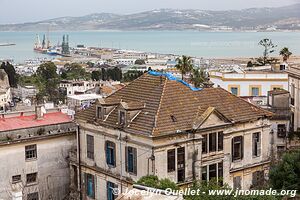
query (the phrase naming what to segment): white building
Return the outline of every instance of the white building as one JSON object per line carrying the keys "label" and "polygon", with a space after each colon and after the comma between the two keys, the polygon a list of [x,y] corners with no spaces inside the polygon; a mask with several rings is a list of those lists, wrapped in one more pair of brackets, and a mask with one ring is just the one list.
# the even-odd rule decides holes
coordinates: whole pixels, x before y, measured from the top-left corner
{"label": "white building", "polygon": [[96,87],[99,87],[100,85],[100,83],[96,81],[73,81],[63,80],[65,81],[61,81],[59,87],[65,90],[67,95],[83,94],[87,91]]}
{"label": "white building", "polygon": [[88,107],[98,99],[102,98],[102,96],[101,95],[93,94],[83,94],[81,95],[71,95],[67,97],[67,103],[69,108],[75,110],[77,109],[75,108],[80,108],[85,109],[83,108]]}
{"label": "white building", "polygon": [[75,134],[77,129],[75,125],[68,116],[56,110],[50,111],[43,115],[41,107],[36,107],[36,113],[32,112],[11,113],[0,117],[0,167],[2,171],[0,175],[0,199],[7,200],[11,199],[15,200],[60,199],[64,199],[69,193],[69,170],[68,159],[69,153],[75,144]]}
{"label": "white building", "polygon": [[288,76],[286,72],[280,71],[247,71],[240,70],[236,71],[227,72],[213,71],[209,71],[210,79],[214,84],[214,87],[220,87],[238,96],[267,96],[267,92],[276,89],[283,89],[288,90]]}

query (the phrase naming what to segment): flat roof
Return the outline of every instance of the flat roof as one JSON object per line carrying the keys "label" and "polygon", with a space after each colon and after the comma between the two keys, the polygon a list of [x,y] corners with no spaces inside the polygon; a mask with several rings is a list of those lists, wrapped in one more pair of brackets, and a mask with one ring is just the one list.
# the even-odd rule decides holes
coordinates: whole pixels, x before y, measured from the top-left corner
{"label": "flat roof", "polygon": [[0,132],[5,131],[9,131],[13,130],[31,128],[35,127],[52,125],[70,122],[72,121],[69,116],[60,112],[54,112],[52,113],[48,113],[44,114],[43,119],[39,120],[36,119],[36,115],[35,114],[27,116],[18,116],[14,117],[0,118]]}
{"label": "flat roof", "polygon": [[94,94],[83,94],[79,95],[71,95],[67,97],[69,98],[82,101],[83,100],[90,100],[102,98],[102,95]]}

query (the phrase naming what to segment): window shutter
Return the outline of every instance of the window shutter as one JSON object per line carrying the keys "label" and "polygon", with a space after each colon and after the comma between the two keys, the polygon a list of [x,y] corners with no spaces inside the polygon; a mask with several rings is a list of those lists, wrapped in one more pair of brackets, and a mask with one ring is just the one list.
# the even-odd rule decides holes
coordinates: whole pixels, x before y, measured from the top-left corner
{"label": "window shutter", "polygon": [[261,135],[262,134],[258,133],[258,137],[257,148],[257,153],[259,157],[261,154]]}
{"label": "window shutter", "polygon": [[134,171],[133,169],[134,174],[137,174],[137,150],[138,149],[134,148],[133,149],[134,157],[133,155],[134,162],[133,160],[134,167],[133,165]]}
{"label": "window shutter", "polygon": [[243,136],[240,137],[241,147],[241,161],[243,159],[244,149],[244,147]]}
{"label": "window shutter", "polygon": [[232,138],[231,147],[232,152],[231,150],[232,161],[234,161],[234,156],[235,158],[234,151],[234,138]]}
{"label": "window shutter", "polygon": [[115,143],[111,143],[113,144],[113,165],[116,166],[116,144]]}
{"label": "window shutter", "polygon": [[108,143],[106,140],[105,145],[105,150],[106,154],[105,152],[106,158],[106,163],[109,164],[109,154]]}
{"label": "window shutter", "polygon": [[125,169],[127,173],[128,171],[128,147],[125,147]]}
{"label": "window shutter", "polygon": [[92,198],[95,198],[95,188],[96,176],[92,175]]}

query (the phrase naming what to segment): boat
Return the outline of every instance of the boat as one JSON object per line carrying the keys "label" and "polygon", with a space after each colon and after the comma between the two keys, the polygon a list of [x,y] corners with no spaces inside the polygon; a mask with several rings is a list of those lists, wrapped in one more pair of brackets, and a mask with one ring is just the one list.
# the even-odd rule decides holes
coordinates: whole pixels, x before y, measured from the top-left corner
{"label": "boat", "polygon": [[48,48],[47,50],[46,46],[45,35],[44,35],[42,43],[41,45],[40,39],[38,33],[36,36],[36,42],[35,42],[33,50],[39,53],[47,53]]}
{"label": "boat", "polygon": [[14,43],[0,43],[0,46],[13,46],[17,44]]}

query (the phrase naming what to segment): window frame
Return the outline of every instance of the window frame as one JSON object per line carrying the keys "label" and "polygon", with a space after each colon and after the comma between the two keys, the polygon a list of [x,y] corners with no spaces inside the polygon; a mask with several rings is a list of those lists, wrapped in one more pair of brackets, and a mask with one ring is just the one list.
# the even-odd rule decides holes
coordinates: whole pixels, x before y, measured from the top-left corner
{"label": "window frame", "polygon": [[[39,173],[36,172],[32,173],[26,174],[26,185],[29,185],[36,184],[38,180],[38,174]],[[32,177],[29,177],[30,176]],[[33,177],[35,178],[32,178]],[[29,180],[31,181],[28,181]]]}
{"label": "window frame", "polygon": [[92,135],[86,134],[86,150],[87,158],[88,158],[92,160],[94,160],[94,156],[95,158],[94,153],[95,155],[94,148],[94,136]]}
{"label": "window frame", "polygon": [[176,170],[176,153],[175,149],[171,149],[167,151],[167,171],[168,173],[173,172]]}
{"label": "window frame", "polygon": [[260,132],[256,132],[252,134],[252,153],[253,157],[260,157],[261,155],[261,134]]}
{"label": "window frame", "polygon": [[[21,174],[17,174],[19,175],[13,175],[12,178],[12,182],[13,184],[18,183],[22,181],[22,177]],[[15,178],[18,177],[18,179]]]}
{"label": "window frame", "polygon": [[[129,146],[126,146],[125,149],[125,154],[126,152],[125,158],[126,168],[126,172],[131,173],[129,174],[137,175],[137,148]],[[132,166],[130,166],[130,163],[132,163]]]}
{"label": "window frame", "polygon": [[32,144],[30,145],[26,145],[25,148],[25,160],[28,161],[37,159],[37,144]]}
{"label": "window frame", "polygon": [[106,160],[106,164],[111,167],[116,167],[116,144],[114,142],[110,141],[106,140],[108,141],[105,141],[105,148]]}
{"label": "window frame", "polygon": [[[233,163],[235,161],[239,161],[243,159],[244,149],[244,140],[243,136],[236,136],[232,138],[232,159]],[[235,151],[235,145],[236,145],[239,144],[239,150],[238,148],[239,155],[235,156],[237,155],[235,155],[237,151]],[[238,139],[239,139],[241,140],[238,141],[234,141]]]}

